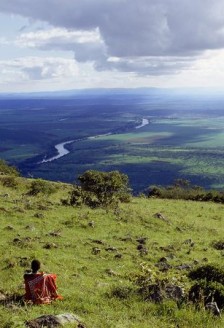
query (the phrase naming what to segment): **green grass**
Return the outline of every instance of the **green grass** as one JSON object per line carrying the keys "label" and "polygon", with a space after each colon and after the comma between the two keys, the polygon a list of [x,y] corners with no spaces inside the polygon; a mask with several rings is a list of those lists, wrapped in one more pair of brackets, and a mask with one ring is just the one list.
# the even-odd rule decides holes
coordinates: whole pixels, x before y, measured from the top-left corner
{"label": "green grass", "polygon": [[105,140],[106,141],[110,140],[112,141],[129,142],[139,144],[152,144],[156,141],[158,140],[165,139],[174,135],[170,132],[161,131],[155,132],[150,132],[150,128],[148,132],[138,132],[137,130],[132,133],[120,134],[111,135],[107,136],[100,137],[101,140]]}
{"label": "green grass", "polygon": [[[220,263],[223,259],[223,252],[214,249],[210,244],[215,240],[222,240],[224,233],[223,215],[224,207],[218,204],[155,199],[135,198],[128,204],[121,204],[119,212],[97,209],[93,210],[87,207],[75,208],[61,205],[60,199],[67,198],[71,185],[57,184],[58,191],[48,197],[41,195],[34,197],[25,195],[28,190],[32,180],[17,178],[19,185],[17,189],[1,187],[0,200],[1,238],[0,244],[1,268],[1,292],[11,295],[24,293],[23,280],[24,269],[28,269],[32,258],[38,258],[42,263],[42,269],[47,272],[55,272],[58,276],[58,289],[65,299],[46,306],[21,306],[15,303],[12,308],[0,304],[0,317],[1,327],[23,327],[24,321],[45,314],[57,314],[71,312],[77,314],[88,327],[95,328],[136,327],[140,328],[175,327],[224,327],[224,318],[217,319],[206,312],[196,310],[189,304],[178,308],[174,302],[168,300],[162,304],[155,304],[145,301],[138,295],[134,277],[142,273],[143,267],[147,267],[162,278],[174,278],[185,287],[186,294],[191,284],[188,279],[186,270],[179,271],[176,266],[186,263],[195,266],[194,261],[197,260],[199,264],[210,263]],[[168,256],[171,252],[174,257],[168,262],[173,266],[167,273],[161,273],[155,265],[161,257]],[[130,288],[133,292],[124,299],[112,296],[113,290],[125,287]],[[138,237],[146,237],[148,254],[142,256],[137,249],[137,241]],[[153,216],[159,212],[170,221],[170,224]],[[191,248],[184,242],[191,238],[195,245]],[[94,255],[92,251],[94,247],[100,248],[100,254]],[[55,244],[57,248],[43,248],[48,243]],[[55,238],[49,234],[56,231],[61,235]],[[172,252],[163,250],[171,246]],[[121,254],[122,258],[116,258],[115,254]],[[19,238],[21,242],[15,242],[14,238]],[[114,246],[114,251],[106,249]],[[7,192],[9,197],[2,197]],[[89,223],[94,221],[93,228]]]}

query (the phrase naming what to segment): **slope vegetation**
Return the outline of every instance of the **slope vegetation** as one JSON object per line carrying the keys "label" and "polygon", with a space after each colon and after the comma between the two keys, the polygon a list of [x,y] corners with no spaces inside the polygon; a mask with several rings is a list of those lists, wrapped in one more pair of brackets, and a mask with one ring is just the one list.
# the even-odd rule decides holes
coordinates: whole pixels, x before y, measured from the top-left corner
{"label": "slope vegetation", "polygon": [[[187,294],[194,283],[188,276],[190,271],[204,265],[220,265],[224,254],[222,249],[216,249],[213,244],[222,242],[224,231],[223,216],[224,208],[222,204],[173,200],[139,198],[132,198],[130,203],[119,205],[117,209],[90,208],[85,206],[77,207],[63,205],[62,199],[67,199],[72,185],[49,182],[51,193],[44,190],[34,195],[30,191],[32,180],[13,176],[14,183],[5,183],[5,177],[1,176],[0,202],[1,238],[0,249],[1,261],[0,319],[1,327],[24,327],[24,322],[44,314],[76,313],[89,328],[106,328],[191,327],[224,327],[223,317],[216,317],[204,310],[202,302],[195,306]],[[65,299],[46,306],[27,306],[20,300],[24,292],[23,279],[24,270],[29,269],[31,259],[38,258],[41,262],[43,271],[57,273],[59,291]],[[181,287],[182,299],[165,297],[157,301],[150,293],[150,288],[158,283]]]}

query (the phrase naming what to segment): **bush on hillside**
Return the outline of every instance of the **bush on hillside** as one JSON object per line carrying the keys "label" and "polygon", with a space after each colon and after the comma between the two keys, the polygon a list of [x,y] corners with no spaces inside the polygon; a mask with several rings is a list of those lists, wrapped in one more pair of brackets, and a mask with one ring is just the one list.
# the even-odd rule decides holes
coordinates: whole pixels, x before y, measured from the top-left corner
{"label": "bush on hillside", "polygon": [[0,176],[0,181],[3,186],[11,188],[16,188],[18,185],[18,183],[15,176],[2,176],[1,178]]}
{"label": "bush on hillside", "polygon": [[18,171],[14,166],[10,166],[6,161],[2,160],[0,160],[0,175],[4,175],[19,176],[19,172]]}
{"label": "bush on hillside", "polygon": [[151,186],[147,192],[146,193],[149,198],[152,197],[156,198],[169,199],[178,199],[198,201],[212,201],[218,203],[224,203],[224,192],[213,190],[207,191],[202,188],[202,187],[190,185],[189,181],[187,180],[177,179],[179,180],[175,180],[173,185],[165,187],[159,186]]}
{"label": "bush on hillside", "polygon": [[220,240],[218,241],[214,241],[212,244],[213,248],[215,248],[217,250],[224,250],[224,240]]}
{"label": "bush on hillside", "polygon": [[102,172],[93,170],[88,170],[78,178],[80,186],[75,185],[71,194],[70,203],[73,205],[79,205],[82,203],[92,207],[96,207],[100,206],[107,207],[112,205],[116,205],[119,201],[124,202],[130,201],[130,190],[128,187],[128,176],[117,171],[106,172]]}
{"label": "bush on hillside", "polygon": [[208,282],[217,282],[223,284],[224,284],[224,270],[221,268],[217,266],[211,265],[203,265],[205,266],[201,266],[195,269],[190,271],[188,275],[190,279],[195,280],[205,280]]}
{"label": "bush on hillside", "polygon": [[127,299],[133,295],[135,291],[133,287],[127,286],[123,286],[124,285],[120,286],[116,286],[112,287],[110,293],[108,293],[108,297],[114,297],[122,300]]}
{"label": "bush on hillside", "polygon": [[33,181],[32,181],[29,192],[28,193],[29,195],[34,196],[40,193],[42,193],[46,195],[49,195],[55,192],[56,192],[56,187],[51,183],[47,181],[41,179],[37,179]]}
{"label": "bush on hillside", "polygon": [[189,300],[197,304],[201,303],[206,304],[210,302],[216,302],[219,308],[224,308],[224,270],[218,266],[210,265],[206,265],[197,268],[189,272],[188,277],[193,280],[197,280],[197,282],[190,288],[189,293]]}

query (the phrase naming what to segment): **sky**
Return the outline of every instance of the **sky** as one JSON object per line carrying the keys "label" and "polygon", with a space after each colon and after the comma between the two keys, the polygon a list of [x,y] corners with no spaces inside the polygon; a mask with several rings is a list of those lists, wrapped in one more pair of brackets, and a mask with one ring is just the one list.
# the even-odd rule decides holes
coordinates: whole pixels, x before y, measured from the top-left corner
{"label": "sky", "polygon": [[224,88],[224,0],[219,0],[0,0],[0,92],[25,92],[96,88],[125,88],[148,87],[173,88]]}

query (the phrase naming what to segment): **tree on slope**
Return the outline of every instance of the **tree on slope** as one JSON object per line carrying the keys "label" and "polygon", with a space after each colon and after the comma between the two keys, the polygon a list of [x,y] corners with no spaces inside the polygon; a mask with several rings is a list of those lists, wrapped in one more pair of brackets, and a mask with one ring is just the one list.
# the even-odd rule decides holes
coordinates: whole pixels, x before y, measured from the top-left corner
{"label": "tree on slope", "polygon": [[[78,179],[80,183],[80,193],[82,197],[84,203],[88,205],[103,206],[109,206],[115,204],[119,201],[128,201],[130,197],[130,190],[128,187],[128,176],[117,171],[106,172],[102,172],[94,170],[87,170],[84,174],[80,175]],[[75,186],[74,189],[77,195],[77,186]]]}

